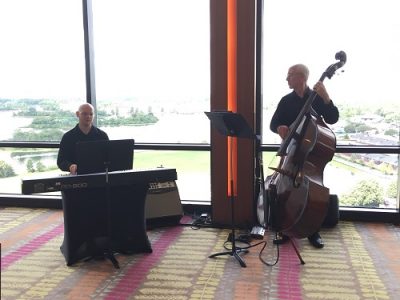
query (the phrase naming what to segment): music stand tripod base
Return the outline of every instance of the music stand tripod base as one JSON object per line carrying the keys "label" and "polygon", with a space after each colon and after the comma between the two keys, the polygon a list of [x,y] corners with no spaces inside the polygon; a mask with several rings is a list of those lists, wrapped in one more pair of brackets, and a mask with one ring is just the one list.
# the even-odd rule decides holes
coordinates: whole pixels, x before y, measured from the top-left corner
{"label": "music stand tripod base", "polygon": [[246,249],[237,249],[233,250],[234,248],[233,246],[231,251],[222,252],[213,254],[208,257],[210,258],[214,258],[218,256],[225,255],[230,255],[236,258],[241,266],[242,267],[247,267],[246,263],[244,261],[239,255],[239,253],[246,253],[250,252]]}
{"label": "music stand tripod base", "polygon": [[115,268],[118,269],[120,268],[119,264],[113,253],[114,252],[108,252],[104,253],[104,255],[105,258],[110,260]]}

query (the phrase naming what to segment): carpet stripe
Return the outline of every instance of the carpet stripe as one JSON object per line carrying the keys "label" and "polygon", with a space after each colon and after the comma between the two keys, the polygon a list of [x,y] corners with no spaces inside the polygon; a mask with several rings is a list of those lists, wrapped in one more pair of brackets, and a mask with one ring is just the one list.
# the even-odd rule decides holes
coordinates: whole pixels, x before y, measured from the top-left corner
{"label": "carpet stripe", "polygon": [[[216,232],[212,231],[206,232],[212,236],[205,239],[210,241],[210,243],[215,245],[210,253],[206,253],[202,252],[203,257],[206,261],[202,266],[199,275],[195,278],[195,282],[193,282],[193,291],[191,295],[191,299],[217,299],[215,296],[217,288],[220,284],[225,269],[224,269],[228,259],[219,257],[220,258],[208,258],[208,255],[221,251],[220,247],[226,239],[227,232],[225,231]],[[213,237],[216,240],[212,240]]]}
{"label": "carpet stripe", "polygon": [[[110,261],[106,261],[105,263],[98,263],[96,268],[87,270],[79,279],[79,280],[74,287],[68,294],[68,299],[91,299],[98,291],[99,287],[103,286],[111,276],[115,276],[119,271],[115,269]],[[121,266],[121,261],[119,258],[119,262]],[[77,264],[82,264],[81,262]]]}
{"label": "carpet stripe", "polygon": [[[18,280],[19,284],[24,286],[27,288],[14,290],[14,292],[22,293],[6,299],[60,299],[60,295],[55,287],[62,286],[63,281],[76,270],[66,267],[64,259],[58,249],[62,238],[61,236],[50,240],[30,255],[25,257],[9,267],[6,273],[5,282],[8,286],[8,290],[5,291],[5,295],[12,293],[12,287],[13,277],[18,276]],[[54,249],[57,249],[58,255],[54,256]]]}
{"label": "carpet stripe", "polygon": [[[278,293],[279,299],[302,299],[302,291],[300,281],[300,271],[302,267],[293,247],[290,243],[285,243],[280,249],[279,267],[279,271],[277,277]],[[293,239],[293,243],[299,248],[297,240]]]}
{"label": "carpet stripe", "polygon": [[259,278],[263,278],[263,266],[260,262],[258,256],[254,255],[250,252],[241,256],[245,262],[247,266],[246,268],[240,268],[240,278],[237,279],[237,282],[234,287],[234,299],[259,299],[259,296],[261,293],[262,282],[256,280]]}
{"label": "carpet stripe", "polygon": [[[53,227],[57,224],[62,224],[62,219],[60,219],[62,212],[50,213],[46,210],[36,210],[36,209],[30,213],[36,217],[32,218],[25,215],[22,217],[14,219],[16,220],[13,222],[18,224],[14,229],[10,229],[5,235],[7,239],[3,245],[5,250],[12,248],[18,248],[22,241],[28,241],[35,237],[43,233],[43,228],[45,229],[48,227]],[[25,225],[29,224],[29,226]]]}
{"label": "carpet stripe", "polygon": [[371,257],[368,253],[362,240],[360,234],[356,229],[354,225],[347,222],[345,222],[343,227],[347,237],[344,240],[345,245],[347,246],[352,265],[352,271],[353,269],[360,286],[360,291],[364,299],[389,299],[389,297],[385,290],[385,286],[379,277],[374,265]]}
{"label": "carpet stripe", "polygon": [[[248,267],[242,269],[236,259],[228,255],[213,259],[207,258],[210,254],[220,252],[228,234],[228,230],[210,229],[193,230],[189,227],[173,228],[159,228],[148,232],[153,248],[154,254],[116,255],[122,269],[115,269],[109,260],[80,262],[68,268],[59,249],[63,236],[62,228],[56,233],[57,226],[62,224],[62,211],[0,209],[0,237],[4,244],[2,262],[2,280],[1,299],[100,299],[173,300],[228,299],[242,300],[275,299],[305,299],[309,300],[336,299],[356,300],[363,299],[397,299],[400,294],[398,283],[400,272],[400,261],[398,249],[400,238],[400,228],[392,224],[341,222],[333,229],[322,229],[321,234],[326,244],[322,250],[314,249],[305,239],[295,241],[306,264],[301,266],[290,243],[279,248],[281,256],[278,264],[273,267],[262,265],[258,259],[258,252],[261,247],[253,248],[243,257]],[[271,263],[275,255],[275,249],[271,242],[263,255]],[[52,231],[55,237],[51,238]]]}
{"label": "carpet stripe", "polygon": [[183,227],[175,227],[165,231],[155,243],[152,243],[152,248],[158,250],[150,254],[145,254],[140,261],[136,263],[129,267],[126,272],[118,283],[112,290],[108,291],[107,295],[104,299],[112,300],[113,299],[123,299],[134,293],[135,291],[143,281],[151,268],[157,263],[164,254],[166,250],[177,238],[183,231]]}
{"label": "carpet stripe", "polygon": [[40,235],[22,246],[6,255],[2,259],[1,269],[2,271],[12,264],[24,257],[31,254],[34,251],[50,240],[56,237],[63,232],[64,228],[64,224],[60,224],[51,230]]}
{"label": "carpet stripe", "polygon": [[[153,300],[170,299],[178,300],[197,299],[223,299],[214,296],[216,290],[220,283],[221,275],[224,274],[225,258],[209,259],[208,257],[211,253],[210,245],[216,245],[215,241],[219,238],[218,230],[205,229],[197,232],[186,227],[176,241],[168,248],[160,262],[150,270],[145,280],[136,291],[134,298],[138,300],[145,300],[149,299]],[[218,243],[219,247],[222,244]]]}
{"label": "carpet stripe", "polygon": [[22,225],[30,221],[35,218],[39,215],[47,211],[43,209],[29,209],[10,207],[12,208],[5,208],[1,209],[1,219],[0,234],[3,234],[8,231],[15,229],[17,226]]}

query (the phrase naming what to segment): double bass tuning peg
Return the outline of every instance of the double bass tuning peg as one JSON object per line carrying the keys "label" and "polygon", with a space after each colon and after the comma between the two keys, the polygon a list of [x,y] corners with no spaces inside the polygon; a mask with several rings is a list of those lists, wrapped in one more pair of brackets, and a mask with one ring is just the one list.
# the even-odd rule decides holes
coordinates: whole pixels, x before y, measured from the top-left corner
{"label": "double bass tuning peg", "polygon": [[339,74],[338,72],[337,75],[338,76],[340,76],[340,74],[345,72],[345,70],[340,70]]}

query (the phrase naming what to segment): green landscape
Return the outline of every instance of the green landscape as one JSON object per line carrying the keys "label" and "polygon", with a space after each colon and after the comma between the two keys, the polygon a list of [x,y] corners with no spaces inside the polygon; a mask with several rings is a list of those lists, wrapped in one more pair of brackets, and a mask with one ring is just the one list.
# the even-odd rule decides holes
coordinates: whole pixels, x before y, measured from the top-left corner
{"label": "green landscape", "polygon": [[[384,161],[376,161],[364,155],[358,154],[336,154],[334,158],[328,165],[334,169],[340,178],[346,174],[347,178],[353,178],[355,174],[367,174],[371,177],[352,184],[351,189],[340,194],[340,205],[368,207],[388,206],[387,202],[395,202],[397,197],[396,166]],[[74,113],[62,108],[60,104],[54,101],[43,99],[34,100],[28,99],[17,101],[9,99],[0,99],[0,111],[11,111],[14,118],[26,118],[30,119],[30,124],[16,129],[12,136],[11,141],[46,142],[58,142],[65,131],[75,126],[77,121]],[[56,176],[61,174],[56,165],[57,149],[1,148],[0,156],[0,180],[3,191],[13,191],[18,193],[20,188],[20,179],[33,176]],[[201,180],[209,180],[210,162],[210,155],[208,151],[193,151],[135,150],[134,155],[134,163],[133,168],[138,170],[164,167],[177,169],[180,178],[191,177],[186,181]],[[97,115],[99,126],[119,128],[125,126],[147,126],[157,123],[159,119],[152,112],[151,106],[144,112],[134,107],[124,107],[124,110],[108,104],[106,108],[99,107]],[[372,137],[380,135],[391,137],[396,133],[391,124],[395,124],[397,115],[383,111],[375,111],[381,123],[389,122],[384,132],[380,132],[379,124],[370,123],[366,124],[361,118],[354,118],[352,114],[361,113],[358,109],[346,107],[342,109],[343,119],[350,120],[336,135],[341,141],[350,140],[362,132],[368,132]],[[265,177],[273,172],[268,167],[277,165],[280,158],[271,152],[264,152],[263,157]]]}

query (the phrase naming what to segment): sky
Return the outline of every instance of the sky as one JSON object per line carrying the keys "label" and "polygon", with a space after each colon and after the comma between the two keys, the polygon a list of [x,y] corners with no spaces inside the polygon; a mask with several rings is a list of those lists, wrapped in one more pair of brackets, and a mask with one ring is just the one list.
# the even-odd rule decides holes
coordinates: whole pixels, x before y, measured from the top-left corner
{"label": "sky", "polygon": [[82,21],[82,1],[38,0],[33,1],[25,0],[0,0],[0,39],[1,43],[0,52],[0,98],[13,97],[25,97],[34,98],[67,96],[68,97],[85,96],[85,81]]}
{"label": "sky", "polygon": [[[93,1],[93,12],[97,95],[104,97],[145,97],[151,94],[157,96],[168,94],[182,97],[194,94],[202,94],[203,98],[209,96],[209,10],[208,1],[200,0],[151,0],[147,1],[125,0],[101,1]],[[6,47],[0,47],[0,97],[62,97],[73,98],[85,94],[85,79],[82,16],[82,0],[0,0],[0,39]]]}
{"label": "sky", "polygon": [[[343,103],[351,102],[363,104],[389,100],[398,102],[397,87],[399,79],[400,61],[400,19],[398,15],[400,7],[400,2],[395,0],[336,0],[332,1],[308,0],[300,1],[296,0],[266,1],[264,6],[265,18],[264,24],[265,46],[264,89],[272,88],[276,93],[266,94],[273,98],[281,97],[288,90],[286,80],[287,71],[290,66],[297,63],[304,63],[309,67],[310,71],[309,85],[314,84],[330,64],[335,62],[335,53],[342,50],[347,53],[347,61],[343,68],[330,80],[323,81],[331,94],[331,98]],[[270,37],[274,42],[268,43]]]}
{"label": "sky", "polygon": [[[313,84],[331,63],[335,63],[335,53],[341,50],[346,52],[348,59],[345,65],[331,80],[327,79],[325,83],[333,99],[339,103],[375,103],[383,101],[397,101],[397,85],[400,67],[400,19],[398,15],[400,2],[396,0],[303,0],[265,0],[264,9],[264,102],[277,102],[288,90],[286,79],[287,70],[290,65],[301,62],[309,66],[311,72],[309,83]],[[209,0],[111,0],[93,0],[97,97],[128,97],[147,98],[165,96],[169,99],[181,101],[189,97],[209,97]],[[85,98],[85,85],[81,0],[0,0],[0,7],[0,64],[0,97]]]}

